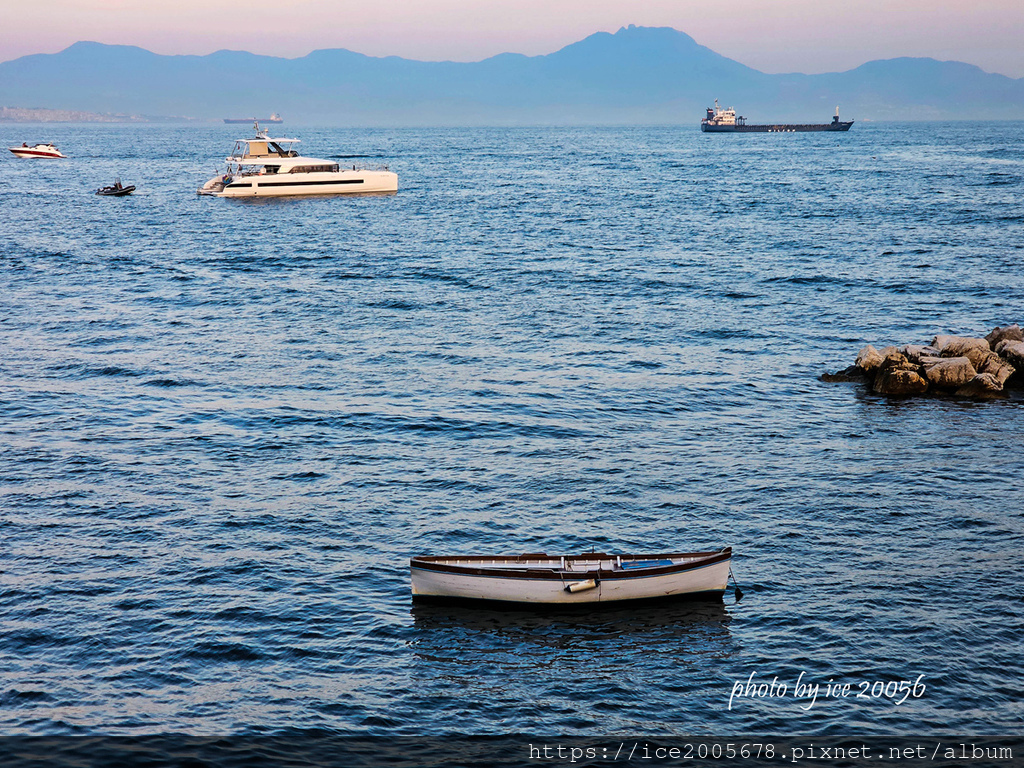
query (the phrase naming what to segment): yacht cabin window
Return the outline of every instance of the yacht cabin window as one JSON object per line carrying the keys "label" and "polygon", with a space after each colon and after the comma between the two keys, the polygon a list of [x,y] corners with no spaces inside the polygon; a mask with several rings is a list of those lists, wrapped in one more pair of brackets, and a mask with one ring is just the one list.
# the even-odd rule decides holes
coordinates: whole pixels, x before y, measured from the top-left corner
{"label": "yacht cabin window", "polygon": [[305,165],[294,166],[290,169],[289,173],[303,173],[326,172],[338,172],[340,166],[336,163],[331,164]]}

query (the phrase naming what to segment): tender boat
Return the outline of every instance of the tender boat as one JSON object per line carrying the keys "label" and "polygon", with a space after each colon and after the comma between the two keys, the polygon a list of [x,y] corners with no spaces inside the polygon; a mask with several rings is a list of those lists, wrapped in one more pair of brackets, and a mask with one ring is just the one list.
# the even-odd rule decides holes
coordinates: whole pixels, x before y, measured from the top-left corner
{"label": "tender boat", "polygon": [[293,148],[299,139],[269,137],[266,131],[261,130],[257,121],[253,124],[257,135],[253,138],[237,140],[232,155],[227,158],[227,172],[208,181],[198,190],[198,194],[225,197],[358,194],[363,193],[392,193],[397,191],[398,176],[387,169],[343,168],[335,161],[302,156]]}
{"label": "tender boat", "polygon": [[612,555],[600,553],[560,556],[533,553],[505,556],[417,556],[410,560],[413,599],[483,601],[514,604],[555,605],[598,603],[603,604],[691,596],[721,596],[727,587],[732,555],[731,546],[712,552]]}
{"label": "tender boat", "polygon": [[135,191],[136,187],[134,185],[124,186],[118,177],[114,184],[110,186],[102,187],[96,190],[95,194],[103,196],[125,196],[130,194]]}
{"label": "tender boat", "polygon": [[13,153],[20,158],[65,158],[66,156],[61,153],[54,144],[48,142],[46,143],[38,143],[33,146],[23,143],[21,147],[10,147],[9,151]]}

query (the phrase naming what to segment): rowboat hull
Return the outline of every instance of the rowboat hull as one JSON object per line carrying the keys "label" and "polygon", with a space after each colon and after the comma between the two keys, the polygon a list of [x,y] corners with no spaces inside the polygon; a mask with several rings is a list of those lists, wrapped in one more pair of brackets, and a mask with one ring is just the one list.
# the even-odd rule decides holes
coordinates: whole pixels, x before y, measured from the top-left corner
{"label": "rowboat hull", "polygon": [[413,599],[473,601],[527,605],[621,604],[625,602],[701,596],[721,596],[727,585],[731,560],[731,548],[716,552],[621,555],[590,554],[561,557],[530,555],[502,557],[418,557],[410,560]]}

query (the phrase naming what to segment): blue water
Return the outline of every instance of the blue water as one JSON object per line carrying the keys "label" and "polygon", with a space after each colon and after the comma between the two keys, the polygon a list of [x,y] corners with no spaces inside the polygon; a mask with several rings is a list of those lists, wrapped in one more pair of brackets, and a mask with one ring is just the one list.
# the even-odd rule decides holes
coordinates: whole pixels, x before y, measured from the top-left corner
{"label": "blue water", "polygon": [[[196,196],[239,134],[237,127],[0,125],[0,142],[54,140],[69,160],[0,160],[0,729],[2,734],[224,734],[287,727],[376,734],[799,734],[1004,733],[1020,729],[1024,578],[1024,396],[979,404],[948,399],[886,400],[855,385],[820,383],[819,374],[847,367],[864,344],[927,343],[936,332],[975,335],[1024,318],[1024,124],[856,124],[849,134],[705,136],[695,128],[298,130],[306,153],[390,166],[401,179],[397,196],[234,201]],[[545,616],[411,605],[407,558],[416,554],[714,549],[731,544],[743,600]],[[887,696],[855,698],[859,684],[910,679],[926,688],[898,706]],[[853,683],[849,698],[796,699],[792,688],[802,672],[806,681]],[[729,699],[735,680],[787,682],[786,697]],[[130,199],[92,196],[117,175],[140,188]]]}

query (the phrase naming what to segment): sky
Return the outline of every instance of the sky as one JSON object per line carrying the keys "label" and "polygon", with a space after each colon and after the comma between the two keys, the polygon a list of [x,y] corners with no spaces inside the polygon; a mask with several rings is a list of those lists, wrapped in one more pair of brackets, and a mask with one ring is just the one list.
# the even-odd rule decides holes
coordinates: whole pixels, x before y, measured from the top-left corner
{"label": "sky", "polygon": [[534,55],[549,53],[598,31],[613,32],[623,26],[667,26],[683,31],[714,51],[767,73],[800,72],[811,74],[849,70],[869,60],[909,56],[964,61],[1010,77],[1024,77],[1024,0],[372,0],[73,0],[0,0],[0,62],[35,53],[54,53],[80,40],[139,46],[160,54],[205,54],[227,48],[292,58],[323,48],[343,48],[374,56],[394,55],[421,60],[476,61],[505,51]]}

